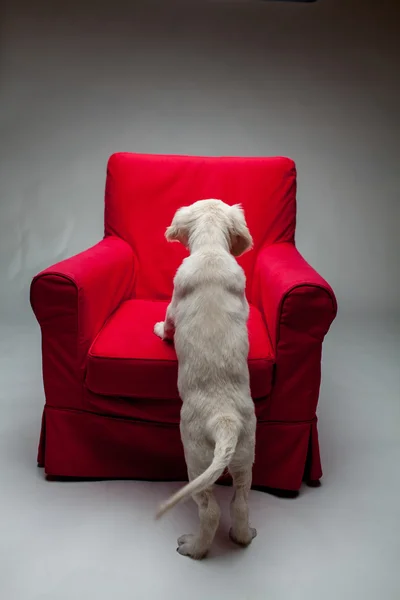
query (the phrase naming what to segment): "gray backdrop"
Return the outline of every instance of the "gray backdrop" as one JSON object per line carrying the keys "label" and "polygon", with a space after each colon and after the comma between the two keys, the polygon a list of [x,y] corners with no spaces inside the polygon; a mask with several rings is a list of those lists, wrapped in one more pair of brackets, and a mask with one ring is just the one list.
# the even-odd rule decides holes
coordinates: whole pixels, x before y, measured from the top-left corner
{"label": "gray backdrop", "polygon": [[[400,443],[399,308],[399,42],[399,0],[320,0],[313,4],[270,3],[254,0],[77,1],[59,0],[4,0],[0,8],[0,596],[9,600],[157,599],[264,600],[399,600],[400,590],[398,525],[400,521],[399,486]],[[103,196],[107,156],[115,151],[209,154],[288,155],[297,161],[299,179],[297,244],[304,255],[336,289],[340,314],[325,342],[319,421],[324,483],[318,491],[305,489],[294,503],[252,491],[250,499],[252,521],[260,533],[249,551],[236,553],[226,540],[228,489],[216,490],[224,505],[223,523],[210,560],[197,566],[174,553],[176,536],[196,527],[196,509],[190,503],[156,525],[153,520],[156,505],[178,486],[137,482],[48,483],[34,464],[43,402],[39,332],[28,303],[30,278],[40,269],[98,242],[103,233]]]}
{"label": "gray backdrop", "polygon": [[341,310],[393,310],[399,306],[399,279],[396,275],[399,250],[399,154],[400,93],[396,47],[396,1],[366,3],[362,0],[321,0],[313,5],[243,1],[94,2],[15,2],[2,15],[0,194],[1,309],[26,312],[29,281],[38,269],[93,244],[102,236],[105,169],[107,157],[114,151],[256,155],[288,155],[297,161],[299,176],[298,246],[308,260],[329,279],[338,294]]}

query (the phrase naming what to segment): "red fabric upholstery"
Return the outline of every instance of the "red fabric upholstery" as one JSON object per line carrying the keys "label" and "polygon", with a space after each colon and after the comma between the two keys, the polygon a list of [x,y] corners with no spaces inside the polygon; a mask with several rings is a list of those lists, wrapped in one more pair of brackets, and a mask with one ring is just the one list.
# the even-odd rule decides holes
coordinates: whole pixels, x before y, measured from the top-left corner
{"label": "red fabric upholstery", "polygon": [[31,287],[31,304],[42,330],[43,377],[47,403],[54,406],[80,408],[82,404],[82,386],[90,346],[106,320],[121,302],[131,297],[133,291],[134,277],[132,248],[120,238],[108,237],[95,246],[44,271],[34,278]]}
{"label": "red fabric upholstery", "polygon": [[242,202],[256,248],[240,260],[247,276],[247,294],[252,307],[249,321],[251,385],[258,421],[253,485],[298,490],[303,478],[320,479],[321,471],[316,414],[321,373],[321,344],[337,311],[333,290],[303,259],[294,246],[296,210],[296,180],[294,162],[283,158],[208,158],[123,154],[111,156],[108,167],[105,209],[105,239],[97,245],[38,274],[31,284],[31,304],[42,330],[43,375],[46,400],[37,459],[49,475],[73,477],[126,477],[152,479],[182,479],[187,477],[179,434],[179,401],[176,388],[176,359],[173,347],[163,343],[151,333],[155,321],[162,319],[172,290],[172,276],[186,252],[177,244],[165,243],[164,232],[177,207],[205,197],[218,197],[230,203]]}
{"label": "red fabric upholstery", "polygon": [[264,248],[258,255],[254,276],[253,295],[255,302],[264,315],[271,335],[278,366],[272,396],[263,418],[270,420],[289,421],[311,420],[315,415],[318,400],[321,374],[321,362],[322,342],[336,314],[337,309],[335,296],[329,284],[307,263],[292,244],[276,244]]}
{"label": "red fabric upholstery", "polygon": [[[185,480],[187,475],[178,426],[130,419],[117,419],[86,412],[58,410],[47,406],[45,410],[46,444],[41,446],[42,460],[47,474],[54,477],[103,478],[127,478],[161,480]],[[296,490],[300,488],[304,475],[312,481],[321,478],[316,422],[291,424],[268,422],[258,422],[256,446],[257,456],[253,471],[253,486]],[[308,455],[313,470],[305,471]]]}
{"label": "red fabric upholstery", "polygon": [[[142,300],[130,300],[123,303],[107,322],[93,343],[89,351],[86,380],[86,385],[92,392],[104,395],[138,398],[169,399],[179,400],[177,385],[178,366],[174,346],[161,341],[153,332],[154,323],[164,319],[168,303]],[[255,399],[267,396],[271,388],[274,359],[267,332],[260,312],[255,307],[251,307],[248,325],[250,342],[249,365],[252,395]],[[158,415],[161,421],[163,415]]]}
{"label": "red fabric upholstery", "polygon": [[135,155],[124,153],[114,155],[109,160],[107,173],[105,215],[105,234],[118,236],[127,241],[133,248],[138,266],[135,294],[137,298],[168,300],[171,296],[174,274],[187,253],[183,246],[166,242],[164,233],[176,210],[180,207],[205,198],[219,198],[230,204],[241,203],[246,213],[246,219],[254,240],[254,251],[244,255],[238,260],[245,270],[250,290],[252,271],[258,250],[266,244],[294,241],[296,210],[295,196],[296,188],[296,176],[294,162],[286,158],[206,158],[202,157]]}

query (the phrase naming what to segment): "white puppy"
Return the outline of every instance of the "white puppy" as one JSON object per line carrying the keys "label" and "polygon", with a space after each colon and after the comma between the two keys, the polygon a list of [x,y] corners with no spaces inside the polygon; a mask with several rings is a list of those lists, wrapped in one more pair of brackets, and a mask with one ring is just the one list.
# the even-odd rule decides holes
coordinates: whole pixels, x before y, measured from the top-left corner
{"label": "white puppy", "polygon": [[173,297],[167,311],[165,321],[155,324],[154,332],[164,340],[174,340],[179,365],[178,374],[178,387],[182,402],[180,429],[190,482],[159,508],[158,517],[178,503],[192,496],[199,507],[200,529],[197,535],[184,535],[178,539],[178,553],[198,559],[204,557],[211,545],[219,523],[220,511],[211,487],[227,467],[232,476],[235,491],[231,506],[231,539],[242,546],[249,545],[257,531],[249,527],[248,508],[247,501],[251,483],[255,444],[256,417],[249,387],[247,322],[248,316],[248,305],[245,295],[245,274],[234,258],[252,247],[252,239],[246,224],[243,212],[239,205],[229,206],[218,199],[200,200],[190,206],[179,209],[166,233],[167,240],[180,242],[190,249],[190,256],[183,261],[175,276]]}

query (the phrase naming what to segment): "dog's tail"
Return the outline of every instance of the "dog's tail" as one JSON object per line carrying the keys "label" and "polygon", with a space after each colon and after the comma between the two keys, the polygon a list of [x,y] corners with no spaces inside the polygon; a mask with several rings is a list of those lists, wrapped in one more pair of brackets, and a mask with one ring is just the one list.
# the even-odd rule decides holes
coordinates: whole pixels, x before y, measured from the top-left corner
{"label": "dog's tail", "polygon": [[212,486],[221,475],[229,464],[234,454],[238,440],[241,424],[238,418],[232,415],[226,416],[220,415],[210,420],[209,427],[215,439],[214,457],[211,465],[199,476],[190,482],[182,488],[168,500],[159,507],[155,519],[159,518],[178,503],[188,500],[193,494],[197,494]]}

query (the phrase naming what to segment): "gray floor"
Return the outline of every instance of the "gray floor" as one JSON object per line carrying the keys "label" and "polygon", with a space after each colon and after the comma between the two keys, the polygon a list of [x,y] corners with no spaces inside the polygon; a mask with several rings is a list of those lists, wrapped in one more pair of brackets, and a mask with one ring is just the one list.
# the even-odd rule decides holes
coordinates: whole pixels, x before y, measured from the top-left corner
{"label": "gray floor", "polygon": [[43,397],[40,378],[39,331],[33,326],[2,326],[0,333],[0,400],[2,411],[0,426],[0,597],[5,600],[126,599],[219,599],[340,600],[400,599],[400,498],[399,470],[400,458],[400,396],[398,330],[392,320],[346,318],[342,316],[330,332],[325,345],[323,382],[320,406],[320,433],[325,476],[322,487],[316,490],[304,489],[297,500],[278,499],[258,492],[251,492],[252,520],[259,534],[253,545],[245,551],[233,548],[226,538],[228,489],[218,488],[217,492],[224,506],[224,515],[214,549],[209,559],[198,564],[175,553],[175,539],[180,534],[192,530],[196,522],[196,510],[191,504],[176,509],[161,522],[153,522],[154,507],[178,485],[135,482],[49,483],[44,480],[42,471],[36,468],[35,457]]}

